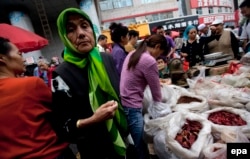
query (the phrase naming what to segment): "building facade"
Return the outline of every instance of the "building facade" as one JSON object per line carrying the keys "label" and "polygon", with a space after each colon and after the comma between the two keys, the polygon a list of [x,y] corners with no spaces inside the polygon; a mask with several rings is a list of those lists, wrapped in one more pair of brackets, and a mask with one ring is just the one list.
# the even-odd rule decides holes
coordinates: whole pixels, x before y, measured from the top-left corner
{"label": "building facade", "polygon": [[[100,30],[109,36],[108,27],[113,22],[119,22],[127,26],[131,29],[139,30],[141,36],[145,36],[151,34],[152,28],[158,25],[163,25],[165,29],[182,30],[189,24],[197,25],[200,23],[210,24],[214,20],[220,18],[228,25],[236,25],[237,16],[235,16],[235,1],[239,4],[244,0],[170,0],[69,0],[53,1],[37,0],[33,1],[44,3],[44,8],[47,15],[54,42],[50,42],[49,46],[42,49],[42,53],[45,57],[49,57],[59,55],[63,49],[63,46],[57,33],[56,22],[56,18],[61,10],[70,7],[89,8],[91,9],[87,12],[93,16],[97,15],[97,19],[99,22],[99,28],[96,30]],[[31,18],[35,32],[43,36],[42,28],[39,24],[39,17],[37,14],[38,10],[32,1],[27,1],[11,0],[13,1],[4,0],[0,2],[0,22],[6,22],[6,8],[14,10],[11,5],[16,4],[15,11],[22,7],[26,8]],[[94,4],[95,7],[90,8],[88,4]]]}

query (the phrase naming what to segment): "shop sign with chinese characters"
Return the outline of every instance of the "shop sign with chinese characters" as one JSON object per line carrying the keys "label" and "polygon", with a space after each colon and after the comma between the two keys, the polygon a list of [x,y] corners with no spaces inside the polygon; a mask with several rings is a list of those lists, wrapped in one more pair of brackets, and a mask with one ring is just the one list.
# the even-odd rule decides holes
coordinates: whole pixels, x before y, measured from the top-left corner
{"label": "shop sign with chinese characters", "polygon": [[194,16],[188,16],[179,18],[175,18],[169,19],[162,21],[149,23],[149,27],[152,32],[152,29],[159,25],[163,26],[164,30],[180,30],[184,29],[189,25],[193,25],[197,26],[199,24],[198,21],[198,16],[196,15]]}
{"label": "shop sign with chinese characters", "polygon": [[225,21],[223,22],[231,21],[235,21],[235,17],[234,14],[220,14],[218,15],[219,14],[215,15],[203,16],[199,17],[199,24],[203,23],[208,24],[212,23],[215,19],[219,19]]}
{"label": "shop sign with chinese characters", "polygon": [[216,6],[227,7],[233,7],[233,1],[231,0],[190,0],[190,5],[193,10],[193,8],[204,7],[212,7]]}

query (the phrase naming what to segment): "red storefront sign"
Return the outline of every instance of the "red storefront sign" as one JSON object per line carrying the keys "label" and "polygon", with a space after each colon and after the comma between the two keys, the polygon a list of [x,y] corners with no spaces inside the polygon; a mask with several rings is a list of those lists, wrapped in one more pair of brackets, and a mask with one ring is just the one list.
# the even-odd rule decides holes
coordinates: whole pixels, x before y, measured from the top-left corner
{"label": "red storefront sign", "polygon": [[224,21],[224,22],[231,21],[235,21],[235,17],[234,14],[216,14],[218,15],[214,15],[202,16],[198,18],[199,20],[199,24],[203,23],[207,24],[211,24],[215,19],[220,19]]}
{"label": "red storefront sign", "polygon": [[193,10],[193,8],[204,7],[209,7],[220,6],[229,7],[233,7],[233,5],[232,1],[226,0],[190,0],[190,5]]}

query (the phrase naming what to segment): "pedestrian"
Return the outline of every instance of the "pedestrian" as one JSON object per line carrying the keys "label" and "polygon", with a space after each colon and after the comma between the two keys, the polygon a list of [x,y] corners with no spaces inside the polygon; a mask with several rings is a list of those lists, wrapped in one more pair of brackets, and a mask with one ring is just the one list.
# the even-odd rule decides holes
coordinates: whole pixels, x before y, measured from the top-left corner
{"label": "pedestrian", "polygon": [[115,67],[113,59],[111,55],[106,53],[100,53],[96,45],[96,39],[93,24],[89,16],[83,11],[77,8],[67,8],[60,13],[57,20],[58,33],[65,46],[63,55],[64,61],[58,66],[53,73],[52,85],[53,107],[53,125],[60,139],[65,140],[76,145],[82,159],[124,159],[126,155],[126,146],[123,138],[127,136],[127,124],[124,112],[119,99],[119,77]]}
{"label": "pedestrian", "polygon": [[125,45],[128,43],[129,39],[128,35],[129,31],[127,27],[122,25],[121,23],[111,23],[110,28],[109,26],[110,31],[111,39],[114,43],[113,46],[112,51],[111,53],[115,61],[115,65],[119,75],[120,76],[122,68],[123,63],[128,53],[125,49]]}
{"label": "pedestrian", "polygon": [[99,52],[106,52],[107,44],[107,36],[102,34],[100,35],[99,36],[97,40],[97,46],[99,50]]}
{"label": "pedestrian", "polygon": [[43,58],[39,58],[41,59],[38,59],[37,63],[37,67],[35,67],[35,69],[33,71],[33,76],[40,77],[45,83],[45,84],[49,86],[49,82],[48,75],[49,64],[47,60]]}
{"label": "pedestrian", "polygon": [[167,57],[167,60],[170,61],[174,56],[176,50],[176,46],[174,41],[172,37],[168,34],[170,34],[170,32],[168,29],[165,33],[163,26],[162,25],[158,25],[160,26],[157,26],[156,30],[156,34],[159,34],[165,36],[166,39],[168,44],[170,47],[170,48],[166,57]]}
{"label": "pedestrian", "polygon": [[149,156],[146,143],[143,140],[143,133],[144,129],[142,109],[143,105],[142,106],[143,94],[145,89],[148,84],[150,88],[152,93],[153,100],[156,102],[161,102],[162,99],[160,87],[160,83],[157,65],[156,58],[163,53],[167,52],[169,48],[166,40],[164,36],[156,34],[141,42],[135,52],[131,52],[126,58],[124,62],[121,74],[120,89],[121,100],[127,119],[129,130],[133,139],[137,153],[137,159],[148,159],[148,155]]}
{"label": "pedestrian", "polygon": [[241,13],[246,19],[246,21],[242,27],[242,32],[240,36],[240,39],[243,40],[243,48],[245,53],[250,52],[250,25],[249,20],[250,22],[250,1],[248,0],[244,0],[240,5]]}
{"label": "pedestrian", "polygon": [[60,156],[67,147],[68,143],[59,141],[47,118],[51,112],[51,107],[52,95],[50,90],[41,78],[35,77],[19,77],[19,75],[25,72],[25,61],[22,54],[14,44],[7,39],[0,37],[0,90],[1,94],[0,103],[0,130],[0,159],[54,159]]}
{"label": "pedestrian", "polygon": [[212,32],[207,24],[203,23],[201,24],[197,27],[199,32],[200,32],[200,37],[207,37],[211,36]]}
{"label": "pedestrian", "polygon": [[130,53],[130,52],[135,50],[137,48],[135,48],[137,41],[139,38],[139,32],[135,30],[129,30],[129,34],[128,32],[129,36],[129,40],[127,44],[126,43],[125,48],[126,52]]}

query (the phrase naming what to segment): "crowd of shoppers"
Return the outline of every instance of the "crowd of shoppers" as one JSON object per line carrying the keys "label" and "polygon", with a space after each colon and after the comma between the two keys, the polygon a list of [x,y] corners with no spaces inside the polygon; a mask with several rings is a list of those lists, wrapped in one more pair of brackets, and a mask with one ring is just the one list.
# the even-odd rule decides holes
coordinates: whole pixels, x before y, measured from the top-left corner
{"label": "crowd of shoppers", "polygon": [[[128,158],[128,147],[127,136],[131,134],[135,149],[134,159],[149,159],[147,144],[143,139],[143,117],[142,108],[143,92],[148,85],[152,93],[153,102],[162,102],[159,78],[168,78],[167,60],[171,60],[176,50],[176,45],[174,39],[166,33],[162,26],[158,26],[155,34],[148,36],[136,47],[136,43],[139,38],[139,31],[129,30],[127,26],[115,22],[110,24],[110,35],[113,42],[111,53],[107,49],[107,36],[103,35],[96,37],[92,20],[85,12],[77,8],[69,8],[62,11],[58,17],[57,22],[58,33],[64,46],[62,63],[54,56],[50,64],[42,57],[37,62],[37,66],[34,70],[33,77],[21,77],[26,70],[25,61],[22,57],[22,54],[12,42],[5,38],[0,37],[0,90],[2,94],[0,101],[0,121],[1,125],[0,140],[0,158],[17,158],[24,159],[28,158],[55,159],[74,159],[75,157],[69,150],[69,144],[76,144],[82,159],[123,159]],[[178,47],[180,56],[188,63],[190,68],[197,65],[202,65],[204,61],[204,55],[215,52],[227,53],[236,59],[240,59],[239,50],[239,40],[244,40],[243,46],[247,54],[249,50],[249,25],[250,6],[249,1],[245,0],[240,6],[242,15],[248,18],[243,26],[243,30],[240,39],[236,37],[234,33],[224,28],[224,22],[217,18],[211,25],[201,24],[197,27],[191,25],[187,26],[181,38],[181,46]]]}

